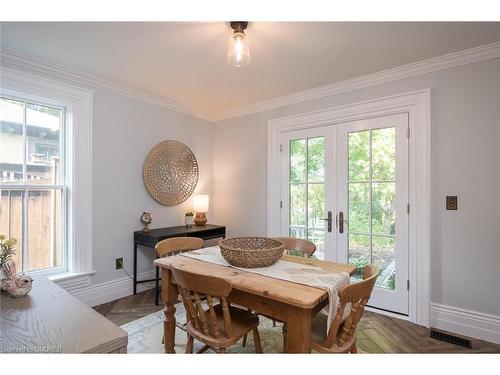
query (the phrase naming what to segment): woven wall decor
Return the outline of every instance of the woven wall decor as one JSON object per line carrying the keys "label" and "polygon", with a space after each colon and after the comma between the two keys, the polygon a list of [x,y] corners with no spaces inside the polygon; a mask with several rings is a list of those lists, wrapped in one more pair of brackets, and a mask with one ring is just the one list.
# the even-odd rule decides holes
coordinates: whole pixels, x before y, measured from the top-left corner
{"label": "woven wall decor", "polygon": [[154,200],[161,204],[169,206],[173,206],[185,201],[193,193],[198,181],[199,173],[197,160],[192,152],[187,146],[180,142],[171,140],[166,140],[154,146],[149,153],[144,163],[143,175],[145,186],[147,190]]}

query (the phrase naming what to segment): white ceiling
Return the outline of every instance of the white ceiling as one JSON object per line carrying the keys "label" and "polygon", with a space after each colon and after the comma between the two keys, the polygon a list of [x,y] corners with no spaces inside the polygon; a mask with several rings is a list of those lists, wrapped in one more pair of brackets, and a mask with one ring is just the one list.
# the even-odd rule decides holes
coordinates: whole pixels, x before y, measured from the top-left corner
{"label": "white ceiling", "polygon": [[1,23],[1,45],[40,57],[150,93],[162,96],[191,108],[194,113],[210,118],[219,117],[225,113],[265,100],[422,60],[478,46],[500,41],[500,23],[381,23],[325,22],[260,22],[250,23],[247,33],[249,38],[252,63],[244,68],[235,68],[226,63],[227,44],[231,31],[227,23],[183,23],[179,22],[113,23],[16,23]]}

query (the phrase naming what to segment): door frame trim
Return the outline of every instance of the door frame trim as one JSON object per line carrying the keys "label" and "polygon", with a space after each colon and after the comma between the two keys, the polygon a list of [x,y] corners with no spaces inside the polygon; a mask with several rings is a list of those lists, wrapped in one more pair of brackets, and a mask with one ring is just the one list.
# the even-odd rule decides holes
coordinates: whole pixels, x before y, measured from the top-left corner
{"label": "door frame trim", "polygon": [[280,218],[280,173],[276,173],[280,167],[280,138],[282,133],[290,131],[317,127],[405,112],[409,113],[409,127],[410,131],[409,148],[409,202],[410,206],[409,229],[409,278],[411,287],[409,293],[409,320],[417,324],[430,327],[430,159],[430,133],[431,122],[430,109],[431,89],[420,90],[322,110],[268,120],[267,177],[267,236],[279,236]]}

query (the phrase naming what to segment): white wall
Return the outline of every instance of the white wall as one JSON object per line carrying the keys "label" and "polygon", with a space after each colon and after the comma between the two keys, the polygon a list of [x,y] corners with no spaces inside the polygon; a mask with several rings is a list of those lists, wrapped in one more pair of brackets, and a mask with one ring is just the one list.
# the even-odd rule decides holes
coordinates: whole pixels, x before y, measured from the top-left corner
{"label": "white wall", "polygon": [[[152,147],[161,141],[171,139],[185,143],[194,153],[199,164],[200,176],[195,193],[212,194],[212,139],[213,125],[209,122],[115,94],[99,90],[94,90],[93,103],[93,262],[96,273],[92,278],[92,284],[125,277],[123,270],[115,270],[115,258],[123,257],[126,270],[132,275],[133,249],[133,231],[143,228],[139,218],[143,211],[151,211],[153,218],[152,228],[184,224],[184,213],[191,208],[192,197],[178,206],[169,207],[158,204],[150,196],[144,186],[142,173],[144,160]],[[138,253],[139,273],[152,270],[153,250],[143,247]]]}
{"label": "white wall", "polygon": [[[500,316],[500,98],[500,58],[389,83],[218,122],[214,130],[214,222],[227,225],[229,236],[266,234],[267,133],[267,120],[284,116],[308,112],[431,87],[432,101],[431,138],[431,300],[436,303]],[[445,195],[458,195],[458,211],[445,211]]]}

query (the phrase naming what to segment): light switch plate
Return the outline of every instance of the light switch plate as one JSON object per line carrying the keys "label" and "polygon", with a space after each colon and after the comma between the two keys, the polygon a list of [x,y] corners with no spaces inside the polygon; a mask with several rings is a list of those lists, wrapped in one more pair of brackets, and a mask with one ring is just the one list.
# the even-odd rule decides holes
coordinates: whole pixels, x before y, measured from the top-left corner
{"label": "light switch plate", "polygon": [[457,196],[446,196],[446,209],[449,210],[457,210]]}

